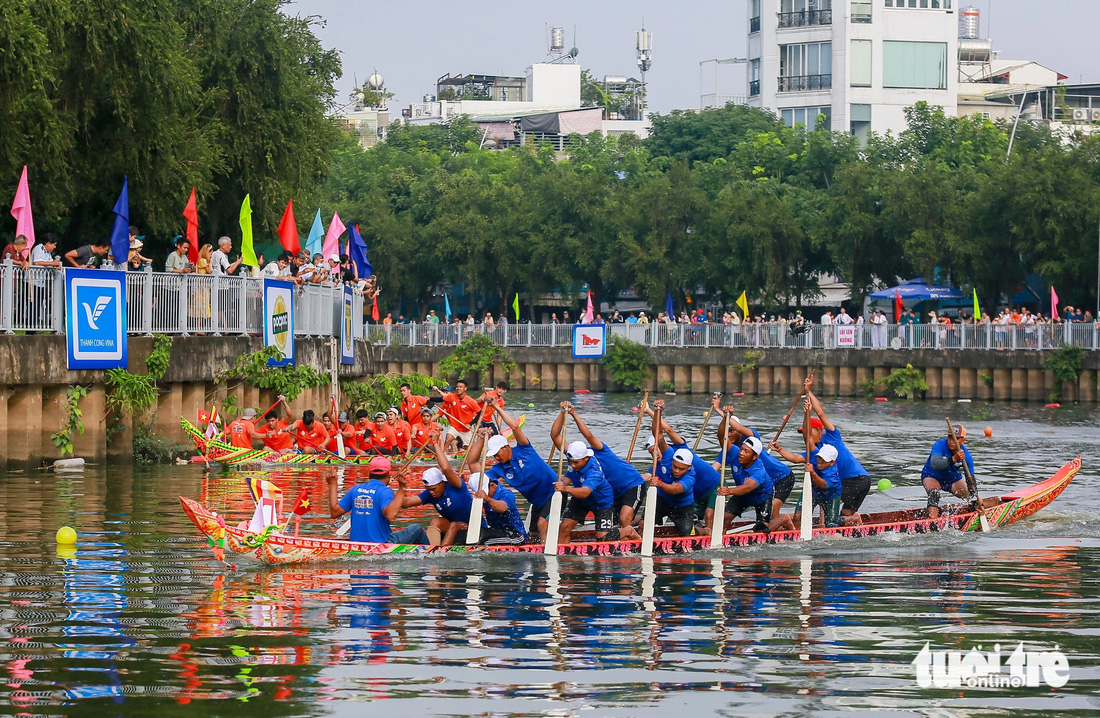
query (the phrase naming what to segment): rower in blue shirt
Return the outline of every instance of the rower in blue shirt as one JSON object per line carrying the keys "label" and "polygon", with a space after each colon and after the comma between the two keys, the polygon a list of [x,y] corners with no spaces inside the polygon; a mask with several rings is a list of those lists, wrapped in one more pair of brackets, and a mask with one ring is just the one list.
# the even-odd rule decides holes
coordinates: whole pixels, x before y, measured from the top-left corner
{"label": "rower in blue shirt", "polygon": [[[803,464],[811,474],[813,503],[810,511],[815,511],[819,505],[822,509],[824,526],[831,528],[843,524],[841,513],[842,497],[842,480],[840,476],[838,459],[839,453],[835,446],[827,443],[812,451],[808,463],[805,453],[795,454],[780,447],[775,441],[771,444],[781,456],[793,463]],[[802,498],[795,508],[794,525],[799,526]]]}
{"label": "rower in blue shirt", "polygon": [[602,468],[613,495],[613,515],[618,518],[619,532],[618,538],[625,540],[635,540],[640,538],[633,527],[634,518],[644,496],[644,482],[640,473],[634,466],[627,462],[596,437],[579,415],[571,402],[561,402],[561,411],[551,427],[550,436],[553,443],[560,450],[564,449],[561,436],[567,414],[572,417],[585,441]]}
{"label": "rower in blue shirt", "polygon": [[613,493],[599,460],[595,458],[593,450],[580,441],[574,441],[565,449],[565,456],[570,468],[564,475],[564,480],[556,482],[555,489],[564,493],[568,501],[561,518],[559,534],[559,544],[569,543],[572,530],[591,512],[594,517],[597,540],[618,540],[619,534],[613,511]]}
{"label": "rower in blue shirt", "polygon": [[[516,490],[531,504],[533,515],[537,516],[537,524],[540,541],[544,542],[548,524],[547,519],[557,474],[531,446],[530,442],[514,418],[496,404],[496,399],[490,398],[486,401],[500,417],[512,430],[516,443],[513,448],[501,434],[488,439],[485,454],[486,458],[495,458],[498,462],[487,470],[489,477]],[[480,441],[476,439],[470,449],[475,457],[480,455]]]}
{"label": "rower in blue shirt", "polygon": [[751,436],[742,441],[735,461],[728,466],[735,485],[718,487],[717,493],[728,497],[726,504],[723,531],[728,528],[727,524],[735,517],[740,517],[745,509],[751,507],[755,510],[756,517],[753,532],[768,533],[772,507],[773,483],[761,459],[763,452],[763,445],[759,438]]}
{"label": "rower in blue shirt", "polygon": [[822,442],[833,446],[838,450],[837,468],[842,481],[842,514],[845,523],[850,525],[862,523],[858,511],[870,489],[871,479],[867,472],[846,446],[839,429],[828,418],[819,399],[812,393],[812,378],[807,378],[804,384],[807,400],[816,416],[811,418],[811,437],[815,448],[819,447]]}
{"label": "rower in blue shirt", "polygon": [[[658,461],[656,474],[644,473],[643,478],[649,485],[657,488],[656,522],[660,524],[665,517],[671,517],[679,536],[691,536],[696,534],[694,523],[694,487],[696,476],[692,463],[695,457],[691,451],[685,448],[673,449],[665,441],[662,421],[660,425],[654,427],[654,432],[659,438],[655,443],[652,435],[648,438],[646,448]],[[663,410],[664,402],[659,400],[654,406]],[[658,417],[654,415],[654,424],[658,423]]]}
{"label": "rower in blue shirt", "polygon": [[[682,448],[691,452],[692,458],[692,466],[695,476],[695,481],[693,487],[693,516],[697,524],[704,526],[709,531],[713,521],[713,514],[720,478],[719,472],[710,463],[688,448],[687,443],[662,416],[662,432],[667,435],[670,448],[674,451]],[[648,416],[653,416],[653,410],[647,405],[644,409]],[[647,441],[647,449],[652,443],[652,436]]]}
{"label": "rower in blue shirt", "polygon": [[341,498],[337,500],[337,488],[339,477],[333,472],[328,478],[330,517],[337,518],[347,513],[351,513],[350,541],[365,543],[428,544],[430,540],[422,527],[414,524],[399,531],[392,531],[391,524],[400,513],[407,485],[406,472],[399,472],[396,477],[398,488],[397,493],[387,486],[392,466],[389,457],[377,456],[371,460],[368,468],[370,480],[366,483],[356,485]]}
{"label": "rower in blue shirt", "polygon": [[[965,446],[966,430],[962,424],[953,424],[951,436],[939,439],[934,444],[922,470],[922,483],[928,494],[927,511],[929,518],[939,518],[941,491],[948,491],[958,497],[974,504],[974,498],[971,494],[965,472],[961,467],[964,460],[972,476],[974,472],[974,464],[971,454]],[[976,506],[971,505],[971,510],[976,510]]]}
{"label": "rower in blue shirt", "polygon": [[514,492],[496,480],[480,472],[480,468],[472,464],[471,469],[475,471],[470,475],[468,483],[476,498],[481,498],[484,504],[480,544],[487,545],[519,545],[527,542],[526,531],[516,501]]}
{"label": "rower in blue shirt", "polygon": [[455,544],[460,532],[467,529],[472,507],[472,499],[466,483],[451,467],[442,442],[438,436],[433,436],[437,440],[433,444],[438,466],[427,469],[422,476],[426,488],[417,495],[403,497],[402,508],[410,508],[422,505],[433,505],[439,515],[432,518],[428,530],[430,536],[433,529],[442,535],[441,545],[450,546]]}

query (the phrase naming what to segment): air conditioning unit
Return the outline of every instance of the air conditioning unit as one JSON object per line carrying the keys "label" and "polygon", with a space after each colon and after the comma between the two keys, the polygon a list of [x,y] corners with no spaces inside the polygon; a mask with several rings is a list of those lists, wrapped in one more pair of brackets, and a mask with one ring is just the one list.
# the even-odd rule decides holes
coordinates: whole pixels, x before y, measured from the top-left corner
{"label": "air conditioning unit", "polygon": [[1089,111],[1086,109],[1081,108],[1072,110],[1072,117],[1074,121],[1089,121]]}
{"label": "air conditioning unit", "polygon": [[1091,122],[1100,122],[1100,109],[1092,109],[1091,112]]}

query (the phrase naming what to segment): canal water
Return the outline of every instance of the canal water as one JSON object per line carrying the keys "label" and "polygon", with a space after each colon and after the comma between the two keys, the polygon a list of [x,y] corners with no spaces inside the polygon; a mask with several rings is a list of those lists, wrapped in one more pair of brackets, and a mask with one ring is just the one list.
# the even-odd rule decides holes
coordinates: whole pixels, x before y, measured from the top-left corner
{"label": "canal water", "polygon": [[[1100,409],[1025,405],[842,401],[826,403],[831,417],[874,478],[890,478],[894,488],[869,495],[864,512],[922,506],[919,470],[947,415],[968,425],[981,488],[989,496],[1041,481],[1079,454],[1085,467],[1059,500],[1027,520],[989,535],[956,533],[831,540],[706,552],[675,558],[591,558],[514,555],[383,557],[320,567],[264,568],[238,559],[236,571],[218,564],[179,509],[178,496],[199,497],[237,520],[251,513],[241,473],[205,471],[201,466],[145,467],[91,466],[82,474],[12,472],[0,478],[0,715],[527,716],[807,715],[869,710],[891,715],[1096,714],[1100,709],[1100,502],[1095,485],[1100,458]],[[1004,660],[1022,643],[1027,654],[1060,651],[1070,666],[1065,685],[948,689],[919,686],[914,660],[927,644],[932,652],[1000,649]],[[528,415],[527,431],[544,454],[557,399],[572,398],[599,437],[624,451],[634,425],[629,396],[511,394],[508,406]],[[743,422],[771,436],[789,406],[789,399],[745,397],[735,407]],[[271,475],[290,497],[310,487],[318,511],[326,511],[322,471],[294,470]],[[702,424],[703,399],[667,396],[670,423],[692,439]],[[58,550],[53,535],[61,525],[75,526],[81,538],[75,550]],[[328,534],[335,522],[315,512],[302,523],[302,533]]]}

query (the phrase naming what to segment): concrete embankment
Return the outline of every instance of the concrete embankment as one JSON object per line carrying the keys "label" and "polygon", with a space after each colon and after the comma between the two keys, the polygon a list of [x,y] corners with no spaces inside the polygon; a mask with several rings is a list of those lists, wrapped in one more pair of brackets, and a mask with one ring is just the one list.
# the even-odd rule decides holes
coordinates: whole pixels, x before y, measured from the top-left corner
{"label": "concrete embankment", "polygon": [[[651,364],[650,390],[657,391],[670,385],[679,393],[706,394],[712,392],[776,395],[793,394],[811,368],[817,367],[817,390],[823,395],[860,396],[860,382],[883,378],[908,363],[923,371],[929,385],[928,398],[1046,402],[1054,387],[1053,376],[1042,367],[1049,352],[960,350],[853,350],[649,348]],[[105,371],[67,371],[64,336],[0,336],[0,469],[34,466],[62,457],[49,436],[62,428],[66,420],[66,392],[71,385],[86,386],[89,394],[79,401],[86,431],[74,437],[74,454],[93,462],[132,460],[132,422],[108,439],[107,392]],[[216,376],[233,365],[237,358],[262,348],[260,337],[174,337],[170,366],[159,384],[157,408],[136,422],[151,421],[160,435],[185,444],[178,417],[196,418],[198,411],[235,396],[238,407],[252,406],[262,411],[275,401],[270,392],[234,383],[215,384]],[[508,348],[517,368],[507,373],[498,365],[487,376],[471,378],[484,386],[506,377],[516,389],[549,391],[586,389],[595,392],[620,390],[596,360],[572,359],[570,348]],[[353,379],[380,373],[416,371],[437,376],[439,363],[454,347],[373,346],[360,341],[355,366],[340,366],[340,379]],[[1062,401],[1096,402],[1100,354],[1088,351],[1079,383],[1063,386]],[[331,359],[331,339],[297,339],[297,361],[327,372]],[[129,338],[129,370],[145,374],[145,359],[152,347],[151,337]],[[328,405],[330,390],[327,386],[303,392],[291,405],[295,413],[307,408],[321,410]]]}

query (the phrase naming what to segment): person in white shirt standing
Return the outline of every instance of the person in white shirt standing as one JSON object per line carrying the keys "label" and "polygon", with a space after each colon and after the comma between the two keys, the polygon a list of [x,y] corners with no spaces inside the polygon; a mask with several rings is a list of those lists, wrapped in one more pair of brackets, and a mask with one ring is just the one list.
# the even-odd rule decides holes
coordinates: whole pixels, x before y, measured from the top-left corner
{"label": "person in white shirt standing", "polygon": [[50,290],[54,280],[54,273],[61,268],[61,260],[53,255],[59,239],[52,233],[47,233],[44,241],[34,245],[31,250],[29,263],[33,271],[32,279],[34,287],[34,294],[33,298],[34,306],[33,312],[36,325],[40,327],[46,322],[49,316],[51,295]]}
{"label": "person in white shirt standing", "polygon": [[888,321],[884,313],[880,310],[876,309],[871,317],[870,322],[872,325],[872,348],[877,349],[886,349],[886,339],[887,331],[886,326]]}

